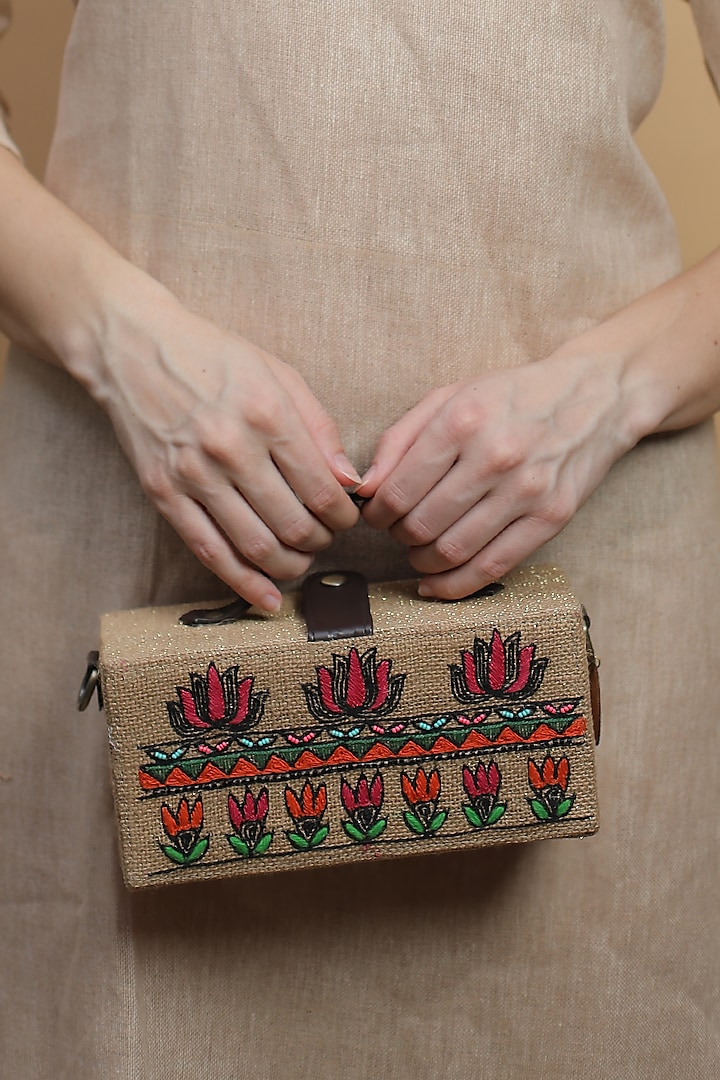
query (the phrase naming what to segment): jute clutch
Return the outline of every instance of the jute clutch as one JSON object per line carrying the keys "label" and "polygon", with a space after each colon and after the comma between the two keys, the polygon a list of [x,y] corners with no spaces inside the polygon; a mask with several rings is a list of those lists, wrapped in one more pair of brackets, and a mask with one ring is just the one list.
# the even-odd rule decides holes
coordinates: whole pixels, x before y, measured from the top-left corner
{"label": "jute clutch", "polygon": [[113,613],[103,617],[99,660],[90,664],[82,692],[83,705],[99,679],[106,715],[125,884],[133,888],[555,837],[587,836],[598,828],[592,717],[597,675],[584,612],[561,573],[554,568],[525,568],[468,600],[445,603],[418,598],[414,581],[369,586],[356,574],[316,574],[271,617],[251,610],[237,621],[222,624],[227,615],[190,613],[178,606]]}

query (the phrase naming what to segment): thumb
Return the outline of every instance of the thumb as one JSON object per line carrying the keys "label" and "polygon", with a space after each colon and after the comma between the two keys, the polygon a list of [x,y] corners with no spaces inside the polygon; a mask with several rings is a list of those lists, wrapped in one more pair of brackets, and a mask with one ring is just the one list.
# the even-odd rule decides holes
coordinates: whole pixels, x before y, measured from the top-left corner
{"label": "thumb", "polygon": [[372,498],[383,482],[394,470],[437,412],[439,406],[446,395],[441,391],[433,391],[425,397],[382,435],[378,443],[372,463],[364,475],[356,493],[366,499]]}

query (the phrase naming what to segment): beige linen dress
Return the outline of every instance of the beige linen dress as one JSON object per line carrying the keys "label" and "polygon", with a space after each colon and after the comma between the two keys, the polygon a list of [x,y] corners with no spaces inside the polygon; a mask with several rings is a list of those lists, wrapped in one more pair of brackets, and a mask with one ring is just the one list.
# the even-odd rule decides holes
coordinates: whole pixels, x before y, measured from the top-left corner
{"label": "beige linen dress", "polygon": [[[127,895],[117,872],[103,718],[73,711],[78,678],[103,610],[224,595],[147,504],[104,416],[67,375],[14,350],[0,404],[0,555],[2,602],[0,665],[0,1074],[4,1080],[123,1077],[127,1080],[365,1078],[479,1080],[655,1080],[720,1076],[720,946],[719,799],[720,516],[711,425],[645,441],[619,464],[562,535],[538,555],[563,565],[592,615],[604,682],[605,728],[599,753],[600,833],[590,840],[546,842],[484,854],[447,855]],[[69,44],[48,185],[127,256],[162,281],[190,307],[296,365],[340,425],[350,456],[362,471],[381,432],[432,387],[492,368],[529,363],[673,274],[679,264],[668,208],[631,138],[660,87],[663,51],[661,0],[398,0],[152,0],[80,0]],[[399,547],[359,527],[323,556],[323,564],[363,565],[376,578],[410,574]],[[696,0],[709,60],[720,75],[720,4]]]}

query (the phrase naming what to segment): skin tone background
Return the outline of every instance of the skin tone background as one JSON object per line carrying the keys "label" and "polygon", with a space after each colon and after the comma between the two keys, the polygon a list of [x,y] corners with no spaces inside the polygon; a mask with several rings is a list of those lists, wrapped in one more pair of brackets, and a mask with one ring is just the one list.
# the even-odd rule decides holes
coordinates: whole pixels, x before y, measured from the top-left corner
{"label": "skin tone background", "polygon": [[[720,244],[720,212],[717,201],[717,188],[720,175],[720,103],[705,70],[690,13],[682,0],[665,0],[668,25],[668,64],[665,84],[657,106],[638,134],[638,143],[659,178],[678,224],[684,262],[689,267]],[[13,26],[0,44],[0,91],[12,105],[12,132],[24,153],[26,165],[38,178],[42,176],[53,125],[63,46],[72,18],[72,0],[15,0]],[[6,344],[0,335],[0,379]]]}

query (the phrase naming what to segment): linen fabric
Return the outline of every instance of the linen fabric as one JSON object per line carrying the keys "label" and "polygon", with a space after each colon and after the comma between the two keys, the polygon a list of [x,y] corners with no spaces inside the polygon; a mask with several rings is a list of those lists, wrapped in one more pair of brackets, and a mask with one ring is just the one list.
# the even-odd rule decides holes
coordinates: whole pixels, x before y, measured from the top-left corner
{"label": "linen fabric", "polygon": [[[597,757],[601,828],[597,837],[201,885],[133,897],[123,891],[117,862],[103,720],[73,712],[77,683],[103,611],[225,596],[145,500],[104,415],[65,373],[13,349],[0,402],[0,558],[2,590],[0,805],[2,811],[0,1075],[14,1078],[123,1076],[129,1080],[348,1077],[520,1079],[563,1075],[579,1079],[660,1080],[683,1074],[709,1080],[720,1072],[720,904],[717,807],[720,509],[712,425],[646,440],[618,464],[562,534],[532,559],[561,565],[591,614],[603,681],[605,729]],[[660,0],[554,0],[350,5],[326,0],[211,0],[201,5],[168,0],[82,0],[69,42],[47,184],[131,260],[148,270],[193,309],[296,365],[341,428],[350,457],[362,472],[382,431],[431,388],[478,372],[532,362],[673,274],[679,265],[673,221],[631,135],[656,98],[662,72],[663,30]],[[400,547],[360,526],[318,559],[318,566],[356,566],[383,580],[411,574]],[[711,63],[720,68],[717,6],[694,4]]]}

